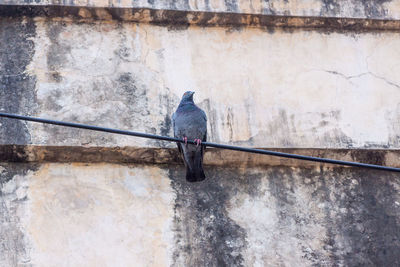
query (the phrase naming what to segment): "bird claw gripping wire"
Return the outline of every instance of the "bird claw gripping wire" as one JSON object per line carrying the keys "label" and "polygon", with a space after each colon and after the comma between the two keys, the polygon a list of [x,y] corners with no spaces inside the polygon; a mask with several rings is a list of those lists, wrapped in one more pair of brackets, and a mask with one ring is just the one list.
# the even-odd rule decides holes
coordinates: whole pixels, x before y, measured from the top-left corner
{"label": "bird claw gripping wire", "polygon": [[202,141],[199,139],[194,139],[195,144],[196,142],[196,146],[197,146],[201,145]]}

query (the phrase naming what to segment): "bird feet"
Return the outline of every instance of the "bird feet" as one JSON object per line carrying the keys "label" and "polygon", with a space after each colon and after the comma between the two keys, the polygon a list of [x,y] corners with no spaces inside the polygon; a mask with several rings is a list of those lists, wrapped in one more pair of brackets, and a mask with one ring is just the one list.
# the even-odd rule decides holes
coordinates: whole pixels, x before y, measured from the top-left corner
{"label": "bird feet", "polygon": [[[194,139],[195,144],[196,142],[196,146],[202,145],[200,144],[202,143],[201,139]],[[187,137],[183,137],[183,142],[184,140],[185,145],[187,145],[188,138]]]}

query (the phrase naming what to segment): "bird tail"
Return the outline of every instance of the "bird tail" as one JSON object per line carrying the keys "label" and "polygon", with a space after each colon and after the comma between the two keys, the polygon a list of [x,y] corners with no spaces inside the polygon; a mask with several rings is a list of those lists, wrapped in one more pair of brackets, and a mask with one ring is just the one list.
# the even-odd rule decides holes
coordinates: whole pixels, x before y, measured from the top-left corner
{"label": "bird tail", "polygon": [[189,182],[199,182],[205,180],[206,176],[205,178],[204,170],[202,168],[198,168],[192,169],[188,166],[186,168],[186,180]]}
{"label": "bird tail", "polygon": [[186,180],[189,182],[199,182],[205,180],[205,176],[203,168],[203,158],[202,160],[203,151],[198,150],[203,148],[180,146],[182,145],[178,144],[178,149],[179,147],[184,162],[186,167]]}
{"label": "bird tail", "polygon": [[[186,177],[187,181],[192,182],[199,182],[205,180],[206,177],[203,168],[203,162],[201,153],[194,153],[193,164],[187,164],[186,169],[187,167]],[[191,165],[193,166],[188,166]]]}

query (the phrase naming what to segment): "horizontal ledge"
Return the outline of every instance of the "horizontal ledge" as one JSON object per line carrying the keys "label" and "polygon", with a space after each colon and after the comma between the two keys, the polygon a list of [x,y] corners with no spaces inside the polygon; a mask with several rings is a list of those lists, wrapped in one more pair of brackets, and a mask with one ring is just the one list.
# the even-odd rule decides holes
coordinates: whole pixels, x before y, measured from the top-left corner
{"label": "horizontal ledge", "polygon": [[388,3],[383,3],[378,1],[373,3],[365,3],[365,1],[357,1],[353,2],[341,1],[330,2],[322,0],[311,1],[307,0],[281,0],[270,2],[271,1],[250,0],[242,1],[238,0],[222,1],[186,0],[141,1],[137,0],[133,1],[129,0],[110,0],[106,1],[76,0],[67,1],[63,0],[0,0],[0,5],[21,6],[27,6],[32,7],[39,6],[62,7],[93,8],[134,9],[142,9],[166,11],[191,12],[245,14],[275,16],[324,17],[367,19],[377,19],[388,20],[399,19],[400,11],[396,2],[397,0],[393,0]]}
{"label": "horizontal ledge", "polygon": [[[43,163],[48,162],[67,163],[72,162],[95,163],[126,163],[149,164],[182,164],[177,148],[115,147],[60,146],[19,145],[0,145],[0,162],[32,162]],[[329,149],[307,148],[274,148],[269,150],[302,155],[350,161],[395,167],[400,167],[400,150],[370,149]],[[316,166],[321,165],[321,163],[256,154],[212,148],[207,148],[204,161],[205,165],[222,166],[240,166],[244,167],[269,166]]]}
{"label": "horizontal ledge", "polygon": [[167,26],[177,30],[192,26],[200,26],[205,27],[209,26],[226,27],[255,27],[264,28],[269,31],[276,27],[293,29],[294,28],[339,32],[356,31],[356,32],[373,31],[400,31],[400,20],[388,20],[356,18],[320,17],[250,14],[221,12],[165,10],[154,9],[107,7],[109,8],[95,7],[61,6],[9,5],[0,5],[0,16],[5,17],[31,17],[60,18],[74,20],[81,22],[97,20],[110,20],[146,23]]}

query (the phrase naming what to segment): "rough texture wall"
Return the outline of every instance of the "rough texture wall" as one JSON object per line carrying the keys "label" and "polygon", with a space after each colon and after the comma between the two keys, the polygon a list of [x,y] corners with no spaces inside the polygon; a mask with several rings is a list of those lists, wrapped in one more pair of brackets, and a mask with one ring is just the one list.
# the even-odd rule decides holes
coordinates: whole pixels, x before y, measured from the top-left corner
{"label": "rough texture wall", "polygon": [[140,266],[378,266],[398,266],[400,249],[400,176],[388,172],[370,171],[346,168],[310,167],[281,167],[253,168],[207,167],[206,172],[208,179],[202,183],[187,183],[184,179],[184,169],[180,166],[157,166],[106,164],[31,164],[12,163],[2,164],[0,200],[0,266],[130,266],[134,263]]}
{"label": "rough texture wall", "polygon": [[[124,2],[84,1],[26,3],[0,0],[0,111],[165,135],[172,134],[170,117],[185,90],[196,90],[195,100],[208,114],[208,140],[254,147],[270,147],[286,152],[396,166],[400,164],[400,134],[399,21],[385,19],[398,18],[398,1],[143,1]],[[207,181],[194,184],[185,182],[184,169],[172,144],[149,140],[0,119],[0,266],[197,266],[400,266],[400,180],[397,174],[352,168],[344,168],[216,150],[208,151],[205,158]]]}
{"label": "rough texture wall", "polygon": [[[36,33],[36,28],[35,24],[31,19],[27,20],[7,18],[1,18],[0,23],[0,108],[2,112],[34,114],[36,106],[36,77],[28,74],[26,71],[27,65],[31,62],[35,52],[34,43],[32,39]],[[30,134],[25,124],[19,121],[2,120],[0,130],[0,142],[4,144],[10,143],[21,144],[27,144],[31,142]]]}
{"label": "rough texture wall", "polygon": [[[235,29],[212,27],[171,28],[146,24],[110,21],[75,22],[68,19],[37,19],[9,18],[2,28],[2,49],[22,53],[22,60],[14,62],[13,67],[2,70],[2,79],[9,79],[20,71],[23,75],[20,83],[2,82],[7,91],[14,86],[19,89],[1,100],[11,106],[3,105],[4,111],[123,129],[166,135],[172,135],[170,118],[184,90],[196,90],[195,101],[206,111],[208,118],[209,140],[213,141],[260,147],[399,148],[400,96],[398,70],[399,52],[399,34],[394,32],[370,33],[322,33],[318,31],[285,31],[277,29],[272,32],[254,28]],[[3,143],[19,143],[27,136],[33,144],[63,145],[140,146],[161,146],[166,145],[159,142],[28,123],[25,129],[9,135]],[[12,47],[7,34],[9,24],[25,26],[17,32],[22,39],[11,39]]]}

